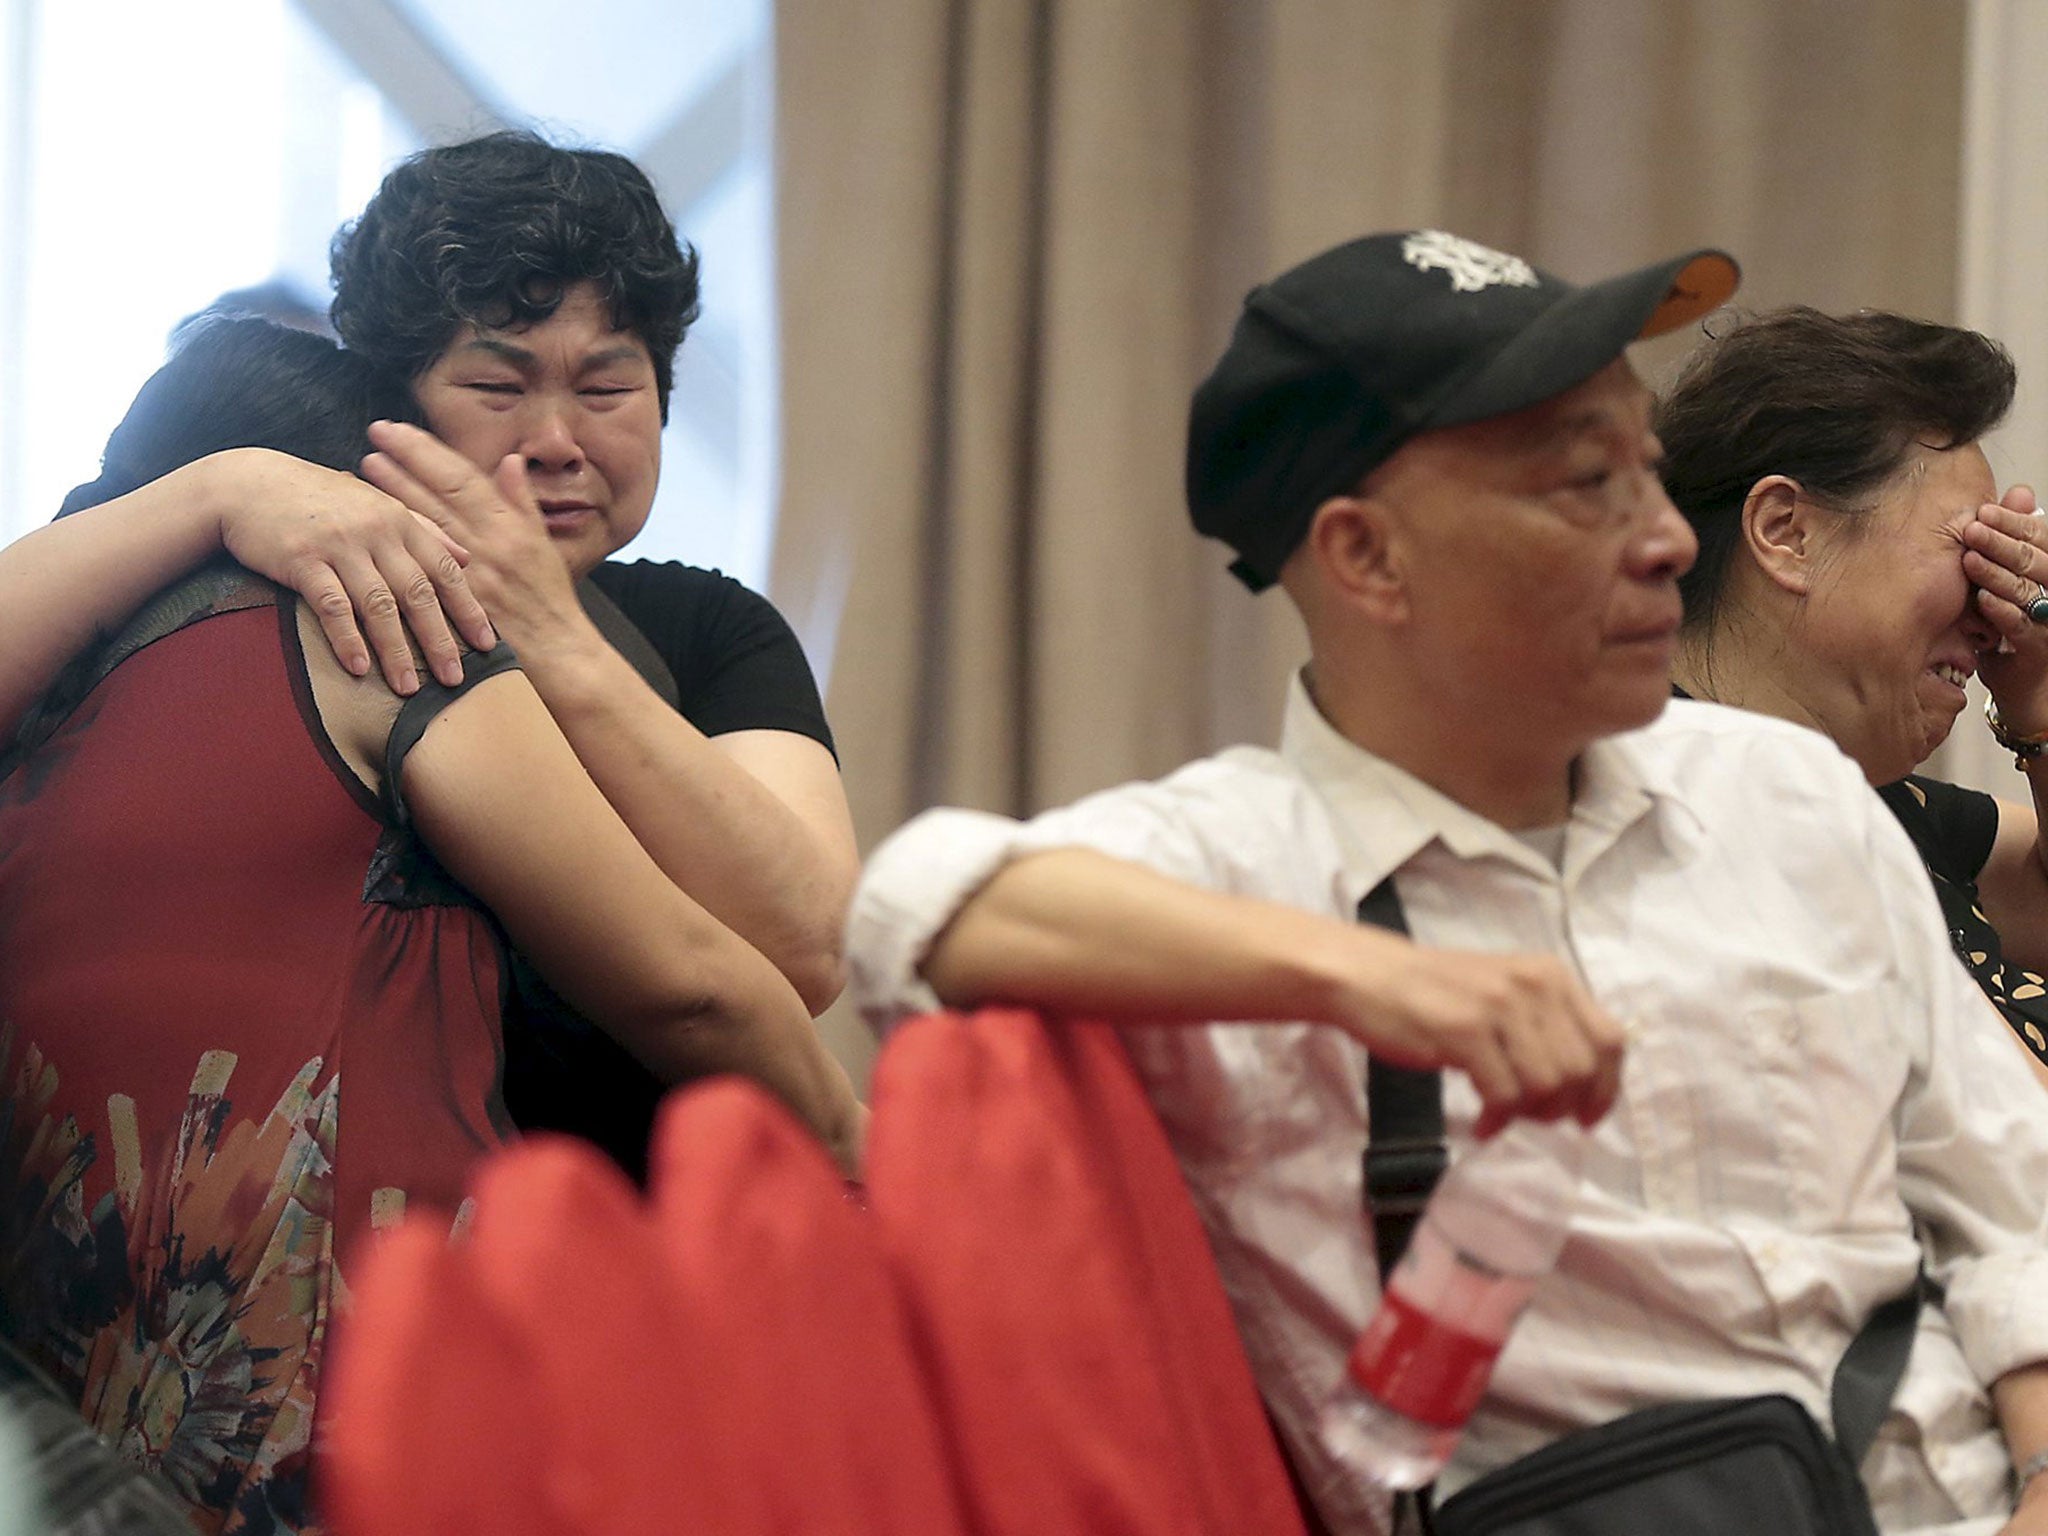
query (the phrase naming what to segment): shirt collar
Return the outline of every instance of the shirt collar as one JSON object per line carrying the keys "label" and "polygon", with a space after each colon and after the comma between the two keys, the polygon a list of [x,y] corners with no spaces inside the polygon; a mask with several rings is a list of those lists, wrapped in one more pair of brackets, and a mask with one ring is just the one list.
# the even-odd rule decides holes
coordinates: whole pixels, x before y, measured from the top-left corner
{"label": "shirt collar", "polygon": [[[1357,885],[1354,901],[1435,840],[1460,859],[1498,858],[1555,879],[1558,873],[1518,837],[1344,737],[1321,715],[1299,673],[1290,684],[1279,750],[1331,809],[1343,850],[1345,875]],[[1638,823],[1647,820],[1670,852],[1682,853],[1702,831],[1658,754],[1646,750],[1643,731],[1596,740],[1580,756],[1562,874],[1567,883]]]}

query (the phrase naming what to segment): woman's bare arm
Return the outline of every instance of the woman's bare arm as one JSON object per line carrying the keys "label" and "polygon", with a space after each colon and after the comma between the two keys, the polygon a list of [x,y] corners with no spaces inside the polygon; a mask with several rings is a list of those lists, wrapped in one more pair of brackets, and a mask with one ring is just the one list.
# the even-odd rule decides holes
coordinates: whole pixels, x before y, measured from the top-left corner
{"label": "woman's bare arm", "polygon": [[562,995],[668,1082],[731,1071],[752,1077],[778,1094],[851,1169],[857,1158],[862,1113],[844,1069],[822,1046],[802,1001],[774,965],[670,881],[599,793],[524,675],[509,672],[483,682],[444,710],[413,749],[403,770],[405,794],[420,834],[444,865],[496,914],[513,941]]}

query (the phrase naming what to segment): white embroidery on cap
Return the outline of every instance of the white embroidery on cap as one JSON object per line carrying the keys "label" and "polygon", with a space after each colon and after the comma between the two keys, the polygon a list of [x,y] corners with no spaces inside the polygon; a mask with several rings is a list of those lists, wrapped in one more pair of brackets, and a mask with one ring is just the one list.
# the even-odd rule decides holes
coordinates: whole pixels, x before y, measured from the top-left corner
{"label": "white embroidery on cap", "polygon": [[1402,248],[1403,260],[1420,271],[1446,271],[1456,292],[1477,292],[1494,285],[1534,287],[1540,282],[1534,269],[1523,259],[1482,245],[1468,239],[1439,230],[1423,230],[1405,237]]}

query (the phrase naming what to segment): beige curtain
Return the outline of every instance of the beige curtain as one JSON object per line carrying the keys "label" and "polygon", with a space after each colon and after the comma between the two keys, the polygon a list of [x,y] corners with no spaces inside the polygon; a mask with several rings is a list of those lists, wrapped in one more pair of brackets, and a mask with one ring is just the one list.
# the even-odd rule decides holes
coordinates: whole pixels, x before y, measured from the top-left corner
{"label": "beige curtain", "polygon": [[[1186,397],[1219,350],[1247,286],[1328,244],[1376,228],[1442,224],[1586,280],[1699,243],[1725,244],[1745,263],[1745,302],[1894,307],[1953,317],[1964,44],[1959,0],[926,0],[778,0],[778,210],[783,372],[783,489],[771,588],[829,675],[828,700],[864,844],[933,802],[1027,812],[1243,739],[1269,739],[1300,638],[1281,598],[1252,599],[1223,573],[1224,554],[1188,530],[1180,493]],[[1641,360],[1654,377],[1678,350],[1667,341]]]}

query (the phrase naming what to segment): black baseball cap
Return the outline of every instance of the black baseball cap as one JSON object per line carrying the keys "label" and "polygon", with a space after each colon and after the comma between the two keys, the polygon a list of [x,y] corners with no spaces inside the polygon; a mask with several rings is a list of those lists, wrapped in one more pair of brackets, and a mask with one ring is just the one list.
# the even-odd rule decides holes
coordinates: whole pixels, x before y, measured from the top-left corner
{"label": "black baseball cap", "polygon": [[1688,324],[1727,301],[1740,279],[1736,262],[1721,250],[1701,249],[1589,286],[1574,286],[1520,259],[1438,230],[1364,236],[1310,259],[1249,293],[1229,346],[1192,399],[1185,483],[1194,526],[1238,552],[1231,570],[1255,592],[1268,586],[1306,535],[1318,505],[1349,489],[1418,433],[1511,413],[1549,400],[1591,377],[1636,341]]}

